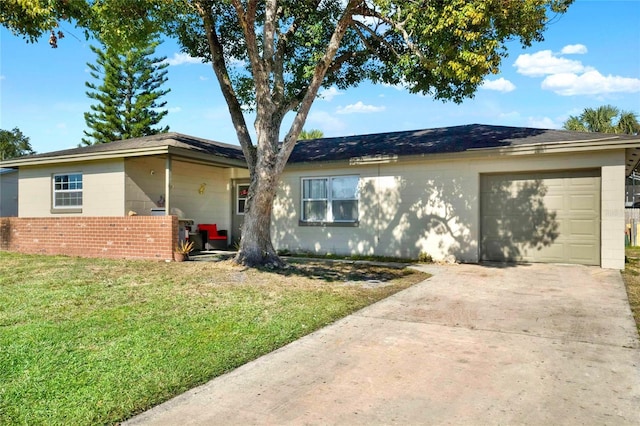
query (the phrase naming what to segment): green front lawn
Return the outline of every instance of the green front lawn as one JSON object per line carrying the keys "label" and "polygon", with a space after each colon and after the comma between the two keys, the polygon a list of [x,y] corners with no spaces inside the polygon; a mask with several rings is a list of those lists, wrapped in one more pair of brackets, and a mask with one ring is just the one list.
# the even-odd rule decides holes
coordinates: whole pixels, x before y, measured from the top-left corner
{"label": "green front lawn", "polygon": [[[348,264],[300,263],[281,273],[240,268],[227,262],[164,263],[21,255],[0,251],[0,424],[95,424],[116,423],[273,350],[363,307],[424,279],[427,275],[407,270]],[[378,285],[379,279],[388,285]]]}

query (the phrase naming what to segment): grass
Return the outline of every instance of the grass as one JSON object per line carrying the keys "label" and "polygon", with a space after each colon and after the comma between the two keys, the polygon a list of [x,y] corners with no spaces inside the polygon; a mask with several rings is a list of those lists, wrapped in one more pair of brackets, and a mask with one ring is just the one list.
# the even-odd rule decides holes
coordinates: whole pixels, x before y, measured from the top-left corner
{"label": "grass", "polygon": [[424,279],[427,275],[404,269],[342,263],[300,262],[281,272],[246,269],[224,262],[161,263],[28,255],[0,252],[0,424],[111,424],[119,422],[275,349],[361,308]]}
{"label": "grass", "polygon": [[622,274],[624,280],[631,309],[634,316],[638,331],[640,334],[640,247],[627,247],[626,252],[627,263]]}

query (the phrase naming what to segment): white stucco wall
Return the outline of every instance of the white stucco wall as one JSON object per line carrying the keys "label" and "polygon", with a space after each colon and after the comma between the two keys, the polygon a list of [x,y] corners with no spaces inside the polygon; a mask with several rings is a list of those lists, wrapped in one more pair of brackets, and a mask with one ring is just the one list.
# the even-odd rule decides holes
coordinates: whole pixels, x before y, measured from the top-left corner
{"label": "white stucco wall", "polygon": [[[75,163],[70,163],[40,167],[21,167],[19,171],[19,217],[26,217],[85,216],[121,216],[125,214],[124,195],[124,166],[123,159],[116,160]],[[52,213],[52,178],[54,174],[63,173],[76,173],[81,172],[83,176],[83,204],[81,213]]]}
{"label": "white stucco wall", "polygon": [[[231,225],[232,196],[231,179],[248,176],[248,171],[236,168],[224,168],[181,161],[173,159],[171,163],[171,183],[169,199],[170,209],[175,212],[180,211],[184,218],[193,219],[195,224],[202,223],[216,223],[220,229],[230,229]],[[165,175],[166,161],[164,157],[144,157],[125,160],[126,168],[126,209],[133,211],[140,215],[151,215],[151,209],[158,207],[157,203],[159,199],[165,192]]]}
{"label": "white stucco wall", "polygon": [[127,212],[132,211],[139,215],[150,215],[152,208],[157,207],[157,202],[165,190],[165,159],[161,157],[142,157],[140,158],[128,158],[124,160],[125,164],[125,207]]}
{"label": "white stucco wall", "polygon": [[624,209],[625,197],[625,190],[624,186],[625,178],[624,153],[622,153],[620,160],[622,164],[613,164],[602,167],[601,183],[602,187],[601,198],[601,265],[603,268],[624,269],[625,265],[625,247],[624,243],[625,221],[625,213]]}
{"label": "white stucco wall", "polygon": [[[182,163],[173,161],[172,171],[171,208],[179,209],[185,217],[193,219],[195,223],[210,223],[217,224],[219,229],[229,229],[231,225],[231,190],[232,168],[221,168],[190,163]],[[203,184],[202,193],[200,191]]]}
{"label": "white stucco wall", "polygon": [[[319,253],[368,254],[416,258],[422,251],[439,260],[451,256],[462,262],[478,262],[480,255],[480,175],[486,173],[587,169],[602,169],[602,228],[601,248],[602,266],[606,268],[624,268],[624,151],[615,151],[574,154],[482,156],[475,158],[400,161],[365,165],[291,165],[285,170],[274,206],[272,236],[275,248]],[[360,219],[357,227],[316,226],[303,226],[299,223],[301,206],[300,196],[301,178],[339,175],[360,175]]]}

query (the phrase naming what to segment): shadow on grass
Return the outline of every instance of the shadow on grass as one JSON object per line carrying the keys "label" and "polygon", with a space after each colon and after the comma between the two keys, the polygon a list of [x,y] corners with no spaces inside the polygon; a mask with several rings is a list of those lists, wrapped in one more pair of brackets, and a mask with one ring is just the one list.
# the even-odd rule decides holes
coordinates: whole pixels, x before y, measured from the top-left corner
{"label": "shadow on grass", "polygon": [[[267,267],[255,268],[262,272],[277,274],[286,277],[295,276],[319,280],[327,282],[360,281],[366,282],[379,281],[383,282],[401,278],[413,273],[400,263],[376,264],[372,262],[357,260],[333,260],[294,258],[282,257],[286,263],[286,267],[282,269],[275,269]],[[231,262],[236,253],[228,252],[226,253],[204,254],[191,255],[191,261]],[[251,268],[238,266],[239,271],[245,271]]]}
{"label": "shadow on grass", "polygon": [[289,259],[286,268],[278,270],[262,269],[261,270],[284,276],[298,276],[330,282],[351,281],[389,281],[400,278],[412,273],[403,267],[387,266],[383,266],[359,262],[344,262],[309,260],[293,260]]}

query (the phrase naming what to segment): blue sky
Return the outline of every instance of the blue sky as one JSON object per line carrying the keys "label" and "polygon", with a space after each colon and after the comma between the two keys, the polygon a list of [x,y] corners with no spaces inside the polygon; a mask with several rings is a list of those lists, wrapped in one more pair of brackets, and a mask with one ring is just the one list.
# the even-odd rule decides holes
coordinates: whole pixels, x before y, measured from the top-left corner
{"label": "blue sky", "polygon": [[[474,98],[459,104],[436,101],[426,96],[412,95],[400,88],[367,84],[344,91],[333,88],[313,105],[305,129],[321,129],[326,137],[428,128],[476,123],[547,128],[560,128],[569,115],[578,115],[584,108],[610,104],[640,115],[640,0],[618,1],[579,0],[569,8],[568,13],[556,19],[546,32],[544,41],[523,50],[517,43],[509,44],[509,57],[504,60],[500,74],[489,77]],[[80,30],[63,26],[66,37],[59,41],[57,49],[50,49],[45,36],[38,44],[30,44],[0,28],[0,128],[9,130],[18,127],[30,140],[33,149],[40,153],[75,147],[79,144],[86,128],[83,113],[89,110],[92,101],[86,96],[85,81],[91,81],[86,64],[96,60]],[[167,87],[172,90],[165,98],[169,112],[163,123],[173,131],[237,145],[235,133],[211,66],[185,56],[171,40],[166,40],[156,52],[170,61]],[[248,123],[252,125],[254,117],[248,116]]]}

